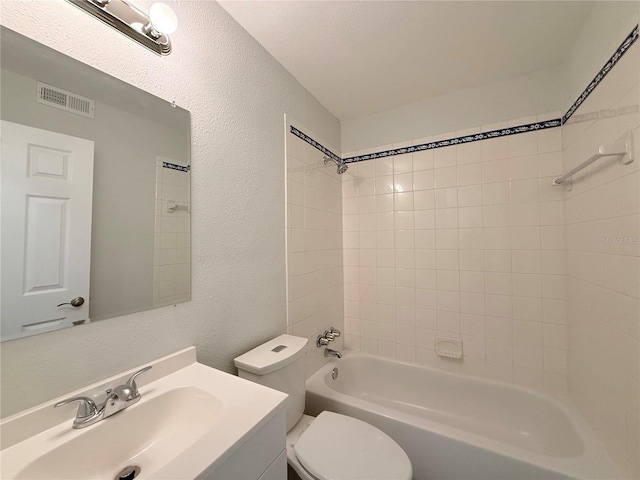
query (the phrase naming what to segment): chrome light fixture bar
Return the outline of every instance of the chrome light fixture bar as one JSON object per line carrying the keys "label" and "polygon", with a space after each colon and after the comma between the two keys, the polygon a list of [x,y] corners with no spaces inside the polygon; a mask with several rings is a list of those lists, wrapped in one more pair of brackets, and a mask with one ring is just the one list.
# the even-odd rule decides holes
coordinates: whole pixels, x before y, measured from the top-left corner
{"label": "chrome light fixture bar", "polygon": [[171,45],[168,35],[177,29],[177,19],[171,9],[166,4],[158,3],[152,5],[150,17],[140,10],[124,0],[67,0],[67,1],[104,22],[159,55],[168,55],[171,51]]}

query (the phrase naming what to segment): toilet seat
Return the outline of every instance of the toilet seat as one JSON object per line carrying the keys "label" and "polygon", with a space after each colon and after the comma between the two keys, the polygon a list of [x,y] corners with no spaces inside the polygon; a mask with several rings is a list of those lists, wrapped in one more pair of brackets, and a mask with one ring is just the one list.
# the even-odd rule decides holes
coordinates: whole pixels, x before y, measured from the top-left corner
{"label": "toilet seat", "polygon": [[412,480],[412,468],[408,456],[396,442],[383,432],[375,427],[360,420],[331,412],[324,411],[308,426],[293,446],[295,456],[305,470],[318,480]]}

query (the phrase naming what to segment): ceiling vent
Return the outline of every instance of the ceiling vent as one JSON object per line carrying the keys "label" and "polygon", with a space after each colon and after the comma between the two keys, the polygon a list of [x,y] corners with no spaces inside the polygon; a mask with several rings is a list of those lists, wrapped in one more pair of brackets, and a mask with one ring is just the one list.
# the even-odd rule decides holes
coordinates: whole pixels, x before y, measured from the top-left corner
{"label": "ceiling vent", "polygon": [[69,112],[84,116],[90,118],[94,118],[94,100],[92,100],[44,83],[38,81],[37,86],[37,102],[43,104]]}

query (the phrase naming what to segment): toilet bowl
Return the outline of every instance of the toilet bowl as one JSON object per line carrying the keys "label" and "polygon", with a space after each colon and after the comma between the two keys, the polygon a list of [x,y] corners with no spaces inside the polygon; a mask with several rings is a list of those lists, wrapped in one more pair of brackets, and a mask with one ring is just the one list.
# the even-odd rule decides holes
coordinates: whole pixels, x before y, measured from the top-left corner
{"label": "toilet bowl", "polygon": [[303,414],[305,398],[305,368],[307,339],[288,335],[282,335],[234,359],[240,377],[253,381],[289,394],[285,404],[287,420],[287,456],[289,464],[303,480],[412,480],[412,467],[408,456],[394,440],[376,427],[355,418],[327,411],[314,418]]}

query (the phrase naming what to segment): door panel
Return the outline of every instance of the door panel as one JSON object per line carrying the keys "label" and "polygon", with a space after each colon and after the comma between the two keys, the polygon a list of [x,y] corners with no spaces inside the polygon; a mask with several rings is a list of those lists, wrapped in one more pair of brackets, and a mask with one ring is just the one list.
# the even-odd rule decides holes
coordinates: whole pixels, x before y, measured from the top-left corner
{"label": "door panel", "polygon": [[[2,159],[1,201],[2,229],[1,243],[2,279],[1,290],[2,340],[16,338],[39,331],[46,331],[71,326],[76,322],[89,321],[89,282],[94,145],[91,141],[3,121],[0,135]],[[57,305],[70,302],[74,297],[83,297],[85,301],[81,306]]]}

